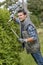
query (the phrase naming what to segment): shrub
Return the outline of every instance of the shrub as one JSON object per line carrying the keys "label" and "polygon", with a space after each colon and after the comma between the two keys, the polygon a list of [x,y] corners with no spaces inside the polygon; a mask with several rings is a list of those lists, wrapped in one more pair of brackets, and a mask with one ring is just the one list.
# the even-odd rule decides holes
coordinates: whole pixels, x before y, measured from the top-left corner
{"label": "shrub", "polygon": [[18,42],[16,37],[11,30],[11,27],[15,28],[17,33],[18,30],[17,29],[18,25],[14,24],[15,25],[11,24],[9,25],[7,24],[9,19],[9,15],[10,15],[8,11],[5,9],[0,9],[0,65],[21,65],[20,60],[19,53],[21,50],[20,51],[21,47],[20,49],[21,46]]}

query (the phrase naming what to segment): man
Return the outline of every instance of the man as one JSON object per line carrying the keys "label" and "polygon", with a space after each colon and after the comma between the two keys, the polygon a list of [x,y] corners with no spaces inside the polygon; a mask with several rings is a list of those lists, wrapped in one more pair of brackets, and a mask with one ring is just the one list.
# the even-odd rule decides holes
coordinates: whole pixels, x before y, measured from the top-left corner
{"label": "man", "polygon": [[27,53],[31,53],[31,54],[35,61],[38,65],[43,65],[43,60],[42,56],[40,52],[40,46],[37,33],[36,29],[34,25],[31,21],[29,17],[28,17],[26,12],[23,10],[19,10],[18,13],[18,17],[20,21],[19,22],[16,18],[16,22],[20,23],[21,36],[22,37],[18,39],[20,42],[25,44],[25,46]]}

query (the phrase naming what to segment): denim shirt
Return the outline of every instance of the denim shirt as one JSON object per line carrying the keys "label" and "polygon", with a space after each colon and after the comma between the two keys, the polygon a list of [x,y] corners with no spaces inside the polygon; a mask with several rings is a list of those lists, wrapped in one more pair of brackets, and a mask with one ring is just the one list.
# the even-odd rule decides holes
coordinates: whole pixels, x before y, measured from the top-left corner
{"label": "denim shirt", "polygon": [[33,37],[33,40],[36,40],[37,38],[37,34],[36,30],[32,25],[28,25],[27,31],[29,34],[32,39]]}

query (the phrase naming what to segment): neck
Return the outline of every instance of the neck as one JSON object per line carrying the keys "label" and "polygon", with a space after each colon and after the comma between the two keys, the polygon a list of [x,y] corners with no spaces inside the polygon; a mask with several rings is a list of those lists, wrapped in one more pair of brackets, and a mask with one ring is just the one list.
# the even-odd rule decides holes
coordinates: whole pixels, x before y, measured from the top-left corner
{"label": "neck", "polygon": [[20,22],[24,22],[25,21],[27,17],[25,19]]}
{"label": "neck", "polygon": [[20,21],[23,22],[24,22],[24,20]]}

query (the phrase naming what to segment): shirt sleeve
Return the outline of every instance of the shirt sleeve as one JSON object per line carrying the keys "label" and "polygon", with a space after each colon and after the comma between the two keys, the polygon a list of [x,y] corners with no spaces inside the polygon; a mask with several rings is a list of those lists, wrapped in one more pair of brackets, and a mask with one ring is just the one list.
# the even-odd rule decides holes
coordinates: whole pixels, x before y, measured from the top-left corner
{"label": "shirt sleeve", "polygon": [[36,40],[37,39],[37,35],[36,30],[32,25],[28,25],[28,26],[27,30],[30,37],[34,39],[32,40]]}

